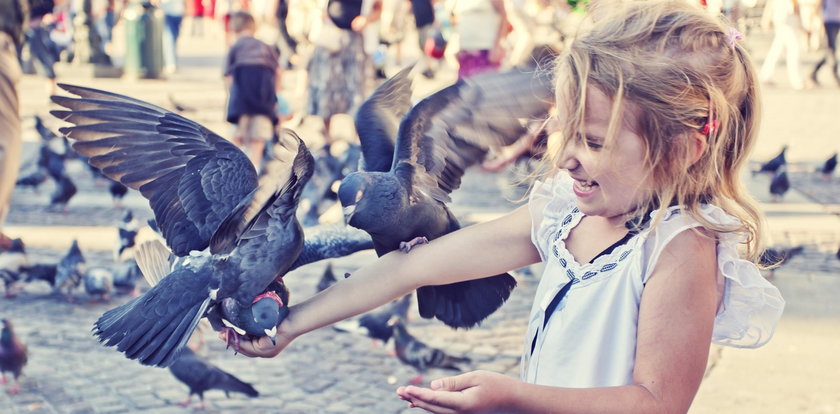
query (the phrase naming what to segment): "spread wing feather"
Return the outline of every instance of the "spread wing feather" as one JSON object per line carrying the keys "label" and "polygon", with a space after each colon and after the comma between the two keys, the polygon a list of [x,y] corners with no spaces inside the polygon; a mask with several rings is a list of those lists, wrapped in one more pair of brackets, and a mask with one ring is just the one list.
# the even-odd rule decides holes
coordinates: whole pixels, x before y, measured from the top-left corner
{"label": "spread wing feather", "polygon": [[75,141],[72,148],[90,158],[90,163],[109,177],[141,192],[149,200],[160,230],[175,255],[183,256],[194,250],[203,250],[219,225],[242,200],[257,187],[257,173],[247,157],[234,145],[195,122],[161,108],[130,97],[89,88],[60,84],[61,87],[80,98],[52,96],[54,102],[68,109],[52,111],[53,115],[75,125],[60,130]]}

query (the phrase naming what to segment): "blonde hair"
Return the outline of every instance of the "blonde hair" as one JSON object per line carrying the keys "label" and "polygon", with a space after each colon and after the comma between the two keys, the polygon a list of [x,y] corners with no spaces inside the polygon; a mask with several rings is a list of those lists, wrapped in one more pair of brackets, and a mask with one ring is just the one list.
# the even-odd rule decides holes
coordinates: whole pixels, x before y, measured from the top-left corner
{"label": "blonde hair", "polygon": [[236,34],[240,34],[246,31],[256,31],[256,22],[254,18],[250,13],[243,11],[238,11],[231,14],[229,21],[229,27],[232,32]]}
{"label": "blonde hair", "polygon": [[[614,137],[624,109],[632,108],[637,120],[634,130],[643,139],[646,151],[646,162],[655,191],[633,212],[636,216],[661,207],[678,204],[708,229],[717,232],[742,232],[746,234],[746,256],[755,260],[759,254],[762,216],[740,179],[740,173],[755,142],[759,120],[759,91],[755,69],[743,46],[737,43],[726,25],[703,10],[681,1],[636,1],[599,11],[598,18],[587,32],[580,35],[556,61],[558,109],[566,115],[560,129],[563,137],[558,156],[568,143],[583,133],[587,87],[595,87],[613,100],[613,110],[606,140]],[[700,203],[713,203],[742,222],[738,228],[725,228],[705,220],[699,213]],[[695,143],[692,134],[705,133],[708,146],[698,160],[692,163]],[[660,208],[653,224],[663,217],[665,210]],[[717,126],[712,131],[704,130],[706,124]]]}

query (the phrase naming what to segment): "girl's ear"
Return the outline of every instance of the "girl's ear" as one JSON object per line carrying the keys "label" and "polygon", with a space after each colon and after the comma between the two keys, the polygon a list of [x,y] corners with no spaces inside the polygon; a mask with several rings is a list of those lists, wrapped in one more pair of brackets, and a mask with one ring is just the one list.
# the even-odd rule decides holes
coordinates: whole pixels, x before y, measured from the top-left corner
{"label": "girl's ear", "polygon": [[690,157],[689,162],[689,166],[694,165],[702,156],[706,152],[708,145],[707,139],[707,135],[702,133],[698,131],[694,131],[690,133],[689,140],[689,153]]}

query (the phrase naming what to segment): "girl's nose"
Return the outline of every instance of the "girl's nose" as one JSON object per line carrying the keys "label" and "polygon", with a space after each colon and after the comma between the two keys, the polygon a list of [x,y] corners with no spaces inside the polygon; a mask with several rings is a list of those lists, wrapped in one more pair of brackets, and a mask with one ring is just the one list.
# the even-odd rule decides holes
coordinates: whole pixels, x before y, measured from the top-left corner
{"label": "girl's nose", "polygon": [[573,170],[579,167],[580,163],[577,157],[578,147],[576,143],[572,141],[570,141],[563,146],[556,158],[556,166],[561,169]]}

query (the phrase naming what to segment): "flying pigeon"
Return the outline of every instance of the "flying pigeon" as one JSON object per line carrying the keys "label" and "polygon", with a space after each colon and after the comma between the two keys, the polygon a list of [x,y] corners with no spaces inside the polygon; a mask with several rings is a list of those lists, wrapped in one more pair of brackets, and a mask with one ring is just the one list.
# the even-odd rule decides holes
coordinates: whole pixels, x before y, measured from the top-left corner
{"label": "flying pigeon", "polygon": [[832,175],[836,168],[837,164],[838,153],[836,152],[824,162],[820,169],[820,173],[821,172],[825,181],[830,181]]}
{"label": "flying pigeon", "polygon": [[790,188],[790,182],[787,174],[784,167],[780,167],[777,171],[772,179],[769,187],[769,191],[773,198],[773,201],[778,202],[782,201],[783,196]]}
{"label": "flying pigeon", "polygon": [[27,263],[27,259],[24,242],[19,238],[13,239],[10,248],[0,252],[0,278],[4,283],[5,297],[15,297],[15,289],[14,285],[21,279],[21,270]]}
{"label": "flying pigeon", "polygon": [[230,392],[242,393],[250,397],[259,397],[258,391],[250,384],[240,380],[234,376],[214,366],[204,359],[199,357],[189,348],[185,348],[175,362],[169,366],[170,372],[180,381],[189,387],[189,394],[186,400],[178,404],[183,407],[189,406],[193,395],[198,395],[200,401],[199,410],[205,409],[204,392],[214,389],[224,391],[228,396]]}
{"label": "flying pigeon", "polygon": [[471,363],[469,359],[465,357],[457,357],[446,354],[443,350],[431,347],[416,338],[409,333],[402,321],[398,317],[391,321],[396,354],[399,360],[408,365],[412,366],[418,371],[418,375],[410,381],[413,384],[419,384],[423,382],[423,375],[429,368],[436,368],[454,370],[463,370],[459,365]]}
{"label": "flying pigeon", "polygon": [[80,284],[86,269],[86,261],[78,245],[78,241],[74,240],[69,250],[58,263],[55,278],[54,291],[57,293],[65,292],[67,296],[68,301],[73,301],[73,292]]}
{"label": "flying pigeon", "polygon": [[11,394],[16,394],[19,390],[19,385],[18,380],[27,361],[27,348],[16,336],[14,332],[12,322],[8,319],[1,319],[0,323],[2,323],[2,332],[0,332],[0,373],[3,386],[7,384],[6,372],[10,372],[13,377],[14,385],[7,391]]}
{"label": "flying pigeon", "polygon": [[[349,174],[342,182],[338,192],[347,224],[366,231],[371,235],[376,252],[380,256],[397,249],[408,251],[413,245],[433,239],[458,229],[460,225],[447,206],[452,191],[458,188],[466,168],[481,161],[491,147],[509,145],[527,132],[520,119],[547,117],[552,97],[552,87],[546,74],[517,71],[466,78],[426,98],[410,109],[411,83],[408,77],[409,67],[383,83],[360,108],[355,118],[363,153],[362,171]],[[476,325],[503,304],[516,284],[512,275],[505,274],[446,285],[421,287],[417,292],[419,313],[424,318],[437,318],[451,327],[468,328]]]}
{"label": "flying pigeon", "polygon": [[766,162],[761,165],[758,172],[763,172],[776,173],[778,169],[786,163],[785,154],[788,147],[784,145],[780,153],[773,158]]}
{"label": "flying pigeon", "polygon": [[[180,258],[169,273],[146,293],[106,313],[95,323],[94,333],[106,346],[115,346],[128,357],[147,365],[166,367],[174,361],[198,322],[210,308],[218,306],[222,324],[238,334],[243,331],[241,317],[278,277],[283,276],[304,248],[302,229],[294,214],[303,187],[311,175],[312,157],[301,139],[289,130],[284,132],[272,163],[266,165],[266,174],[259,178],[247,156],[230,142],[194,122],[156,106],[125,96],[83,87],[60,85],[64,89],[82,98],[52,96],[53,101],[71,110],[52,112],[55,116],[76,125],[60,130],[74,141],[73,148],[107,176],[141,192],[149,201],[162,234],[172,252]],[[261,330],[248,334],[272,337],[280,320],[276,312],[275,319],[261,320]],[[276,309],[285,305],[270,295],[262,299],[274,302]]]}

